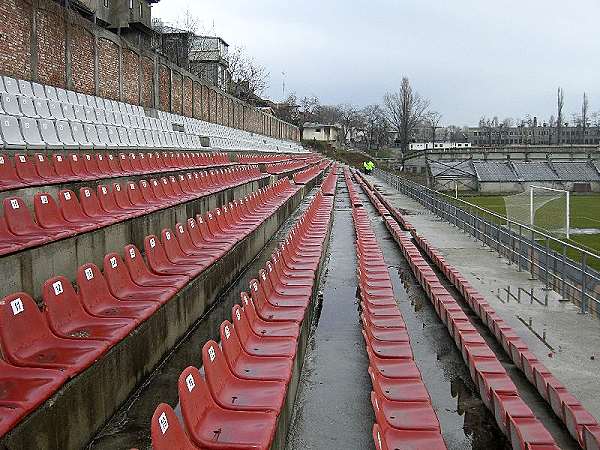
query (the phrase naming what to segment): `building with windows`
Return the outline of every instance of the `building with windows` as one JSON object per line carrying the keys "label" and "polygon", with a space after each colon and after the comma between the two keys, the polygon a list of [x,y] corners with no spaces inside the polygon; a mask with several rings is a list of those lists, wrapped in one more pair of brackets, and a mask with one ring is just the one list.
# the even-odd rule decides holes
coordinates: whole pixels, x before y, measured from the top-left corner
{"label": "building with windows", "polygon": [[303,141],[316,141],[334,144],[338,143],[341,138],[341,129],[338,125],[313,123],[306,123],[303,125],[302,136]]}
{"label": "building with windows", "polygon": [[569,126],[567,124],[559,129],[555,126],[551,127],[546,124],[538,125],[534,122],[533,126],[526,126],[506,127],[502,126],[494,127],[477,127],[469,128],[467,132],[468,140],[475,146],[535,145],[596,145],[600,144],[600,127],[594,126],[589,126],[585,127],[579,126]]}
{"label": "building with windows", "polygon": [[152,4],[158,3],[159,0],[70,0],[68,3],[71,8],[78,11],[80,14],[99,25],[123,36],[128,37],[139,44],[143,43],[146,44],[150,42],[150,35],[152,34],[151,19],[151,8]]}

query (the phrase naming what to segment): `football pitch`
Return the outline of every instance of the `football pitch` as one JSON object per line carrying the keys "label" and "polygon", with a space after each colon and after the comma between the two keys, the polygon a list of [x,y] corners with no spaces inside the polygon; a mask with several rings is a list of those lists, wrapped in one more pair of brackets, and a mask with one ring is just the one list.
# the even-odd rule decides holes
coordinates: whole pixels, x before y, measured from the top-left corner
{"label": "football pitch", "polygon": [[[571,193],[570,200],[571,219],[570,224],[571,229],[597,229],[599,233],[583,234],[572,233],[570,241],[595,253],[600,254],[600,193],[587,193],[583,194]],[[502,195],[481,195],[477,196],[463,195],[459,197],[460,199],[489,210],[505,217],[506,213],[504,198]],[[578,260],[576,252],[569,252],[571,257]],[[543,211],[543,206],[540,211]]]}

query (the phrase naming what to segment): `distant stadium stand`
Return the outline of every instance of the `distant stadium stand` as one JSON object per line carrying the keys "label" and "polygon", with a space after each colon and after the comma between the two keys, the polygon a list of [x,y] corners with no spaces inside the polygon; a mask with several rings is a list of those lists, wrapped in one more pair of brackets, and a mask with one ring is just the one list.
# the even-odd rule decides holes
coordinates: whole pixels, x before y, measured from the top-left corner
{"label": "distant stadium stand", "polygon": [[558,175],[553,171],[551,166],[546,162],[513,162],[512,164],[517,175],[520,181],[560,181]]}
{"label": "distant stadium stand", "polygon": [[485,182],[518,182],[519,180],[516,174],[508,162],[492,161],[474,161],[473,164],[477,177],[478,181]]}

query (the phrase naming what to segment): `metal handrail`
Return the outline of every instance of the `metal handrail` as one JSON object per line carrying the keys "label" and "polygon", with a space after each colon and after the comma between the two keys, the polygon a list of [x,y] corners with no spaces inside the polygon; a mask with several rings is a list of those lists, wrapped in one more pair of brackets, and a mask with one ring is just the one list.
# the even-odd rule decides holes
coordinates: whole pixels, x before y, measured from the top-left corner
{"label": "metal handrail", "polygon": [[[439,216],[467,232],[502,255],[507,256],[510,264],[517,263],[517,270],[528,269],[533,277],[537,276],[545,281],[547,287],[555,289],[559,286],[562,296],[580,303],[581,313],[589,312],[590,300],[595,306],[592,312],[600,314],[600,293],[596,293],[596,288],[600,288],[600,273],[589,267],[588,259],[593,258],[600,263],[600,259],[598,255],[542,232],[532,227],[510,220],[505,217],[481,207],[447,195],[376,168],[373,174],[387,181],[400,191],[408,195]],[[579,262],[567,257],[567,249],[572,249],[580,253],[581,257]],[[484,217],[482,212],[498,220],[502,225]],[[551,242],[556,244],[562,250],[558,252],[550,247]],[[545,243],[540,245],[537,241]]]}

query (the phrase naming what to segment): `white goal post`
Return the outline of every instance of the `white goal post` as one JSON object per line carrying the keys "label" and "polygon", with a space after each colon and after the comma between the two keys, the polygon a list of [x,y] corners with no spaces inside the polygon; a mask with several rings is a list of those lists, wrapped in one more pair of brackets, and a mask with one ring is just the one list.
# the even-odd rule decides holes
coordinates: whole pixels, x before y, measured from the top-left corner
{"label": "white goal post", "polygon": [[535,189],[559,193],[564,193],[566,198],[565,225],[565,234],[567,239],[571,238],[570,237],[570,193],[568,190],[552,188],[543,186],[534,185],[530,185],[529,188],[530,223],[532,226],[535,225],[535,214],[537,209],[535,206]]}

